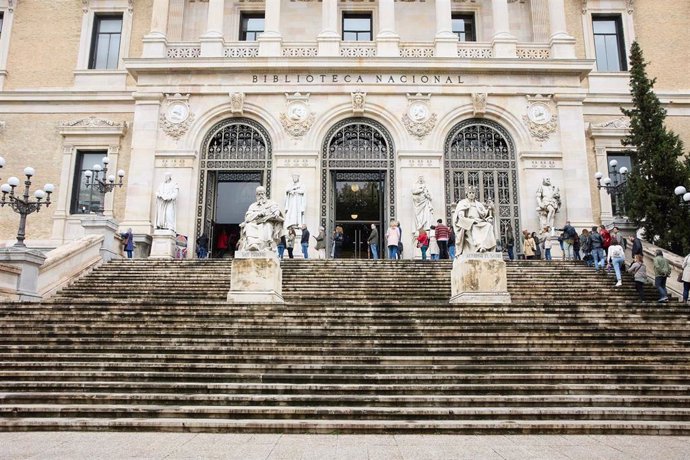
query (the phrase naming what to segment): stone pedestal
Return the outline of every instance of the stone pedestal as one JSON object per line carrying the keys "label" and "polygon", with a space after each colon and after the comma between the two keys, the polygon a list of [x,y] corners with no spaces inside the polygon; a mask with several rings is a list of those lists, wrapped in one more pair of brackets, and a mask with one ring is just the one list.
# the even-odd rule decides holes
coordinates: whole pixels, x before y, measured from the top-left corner
{"label": "stone pedestal", "polygon": [[231,288],[227,297],[228,303],[257,304],[280,304],[284,303],[282,295],[282,272],[279,261],[275,253],[271,251],[236,251],[232,266],[231,279]]}
{"label": "stone pedestal", "polygon": [[454,260],[451,276],[451,296],[450,303],[455,304],[507,304],[512,301],[507,289],[507,276],[506,265],[502,258],[502,254],[494,252],[461,255]]}
{"label": "stone pedestal", "polygon": [[93,215],[89,215],[82,218],[81,223],[85,236],[93,235],[105,237],[100,250],[104,263],[116,258],[121,258],[121,254],[119,246],[119,240],[115,239],[118,227],[118,223],[113,219],[103,216]]}
{"label": "stone pedestal", "polygon": [[18,280],[17,291],[17,295],[20,301],[35,302],[41,301],[42,299],[38,292],[38,288],[39,270],[48,256],[37,250],[29,250],[22,248],[9,247],[0,249],[0,263],[13,266],[21,269],[21,274]]}
{"label": "stone pedestal", "polygon": [[168,259],[173,259],[175,255],[175,239],[176,235],[174,231],[165,229],[158,229],[154,231],[150,255],[149,258]]}

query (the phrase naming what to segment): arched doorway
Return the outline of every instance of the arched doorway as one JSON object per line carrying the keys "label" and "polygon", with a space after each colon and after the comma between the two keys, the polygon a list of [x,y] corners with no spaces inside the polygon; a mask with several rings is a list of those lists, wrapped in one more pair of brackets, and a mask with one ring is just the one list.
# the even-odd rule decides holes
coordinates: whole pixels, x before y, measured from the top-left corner
{"label": "arched doorway", "polygon": [[336,225],[342,226],[345,232],[345,242],[342,256],[348,258],[369,258],[367,240],[372,224],[376,225],[381,239],[388,220],[396,216],[395,195],[395,148],[389,132],[379,123],[370,119],[358,117],[344,120],[338,123],[329,130],[323,143],[321,173],[321,221],[329,238],[328,248],[330,248],[330,238]]}
{"label": "arched doorway", "polygon": [[518,235],[520,224],[517,165],[514,143],[504,128],[495,122],[483,119],[470,119],[457,124],[448,135],[444,147],[444,171],[447,202],[446,207],[446,217],[450,219],[454,210],[453,205],[463,198],[467,187],[474,186],[479,191],[478,200],[485,202],[492,200],[495,205],[495,226],[496,236],[504,242],[509,231],[515,237],[516,253],[520,242]]}
{"label": "arched doorway", "polygon": [[[229,254],[233,254],[235,241],[239,236],[239,226],[249,205],[255,201],[255,190],[258,185],[265,186],[270,197],[272,158],[272,144],[267,132],[260,124],[250,119],[237,117],[224,120],[213,126],[204,138],[201,148],[199,187],[196,218],[196,234],[206,233],[215,249],[217,244],[219,234],[224,231],[228,236],[229,244]],[[222,252],[217,250],[214,254],[220,257]]]}

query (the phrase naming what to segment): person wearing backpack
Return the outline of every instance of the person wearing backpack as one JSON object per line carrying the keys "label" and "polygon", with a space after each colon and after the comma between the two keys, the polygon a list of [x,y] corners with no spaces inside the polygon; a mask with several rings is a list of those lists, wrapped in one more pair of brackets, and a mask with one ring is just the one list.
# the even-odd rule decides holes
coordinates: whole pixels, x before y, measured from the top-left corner
{"label": "person wearing backpack", "polygon": [[577,237],[578,237],[577,230],[572,226],[570,221],[567,221],[566,224],[562,230],[563,234],[563,247],[564,255],[566,260],[575,260],[574,251],[574,244]]}
{"label": "person wearing backpack", "polygon": [[625,254],[623,248],[616,238],[612,239],[611,244],[608,249],[608,262],[613,266],[615,273],[617,281],[615,287],[619,287],[622,286],[622,271],[623,265],[625,261]]}

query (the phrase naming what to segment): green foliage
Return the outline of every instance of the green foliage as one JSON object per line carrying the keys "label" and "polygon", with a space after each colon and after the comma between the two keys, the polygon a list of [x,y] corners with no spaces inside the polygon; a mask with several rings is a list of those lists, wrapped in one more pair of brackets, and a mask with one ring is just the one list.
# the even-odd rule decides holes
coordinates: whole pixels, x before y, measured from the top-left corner
{"label": "green foliage", "polygon": [[621,109],[624,114],[630,118],[631,126],[629,136],[622,140],[623,145],[633,148],[630,152],[633,166],[629,176],[625,196],[627,214],[630,220],[646,230],[646,239],[677,254],[685,255],[690,249],[690,213],[687,208],[682,208],[673,192],[676,186],[683,185],[690,189],[690,159],[684,155],[682,142],[676,134],[666,128],[664,123],[666,112],[653,90],[656,79],[648,79],[642,51],[638,43],[634,42],[631,47],[630,64],[630,82],[633,105],[631,109]]}

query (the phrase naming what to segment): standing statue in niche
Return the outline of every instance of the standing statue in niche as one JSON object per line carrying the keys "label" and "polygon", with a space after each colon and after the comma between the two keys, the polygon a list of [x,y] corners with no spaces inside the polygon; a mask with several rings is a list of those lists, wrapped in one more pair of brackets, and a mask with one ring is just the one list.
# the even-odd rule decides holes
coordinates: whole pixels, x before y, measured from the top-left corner
{"label": "standing statue in niche", "polygon": [[415,217],[415,229],[418,230],[423,229],[428,230],[434,222],[433,217],[433,212],[432,197],[426,184],[423,177],[419,176],[417,181],[414,185],[412,191],[412,195]]}
{"label": "standing statue in niche", "polygon": [[278,204],[268,199],[266,195],[266,190],[263,186],[256,187],[256,201],[250,205],[245,215],[245,220],[240,224],[241,232],[238,249],[252,251],[275,251],[278,243],[283,235],[284,216]]}
{"label": "standing statue in niche", "polygon": [[458,202],[453,219],[453,224],[456,235],[456,254],[481,253],[495,250],[496,245],[496,237],[494,232],[493,217],[494,204],[490,200],[486,205],[476,200],[476,195],[477,191],[475,187],[468,187],[466,194],[466,198]]}
{"label": "standing statue in niche", "polygon": [[551,185],[550,178],[545,177],[538,189],[536,194],[537,200],[537,209],[539,216],[540,224],[540,228],[543,229],[547,227],[554,228],[555,215],[561,205],[560,191],[558,187]]}
{"label": "standing statue in niche", "polygon": [[285,227],[288,228],[292,226],[301,227],[304,223],[304,215],[306,207],[306,197],[304,187],[300,181],[300,174],[292,174],[293,183],[286,188],[285,211]]}
{"label": "standing statue in niche", "polygon": [[173,182],[171,173],[165,173],[164,180],[160,185],[156,193],[157,203],[156,229],[167,229],[172,231],[176,231],[176,201],[179,191],[179,185]]}

